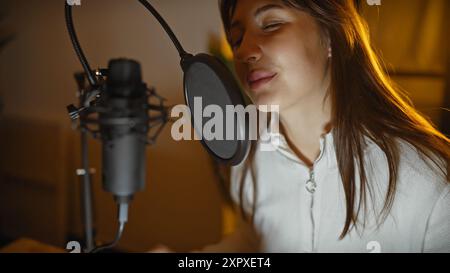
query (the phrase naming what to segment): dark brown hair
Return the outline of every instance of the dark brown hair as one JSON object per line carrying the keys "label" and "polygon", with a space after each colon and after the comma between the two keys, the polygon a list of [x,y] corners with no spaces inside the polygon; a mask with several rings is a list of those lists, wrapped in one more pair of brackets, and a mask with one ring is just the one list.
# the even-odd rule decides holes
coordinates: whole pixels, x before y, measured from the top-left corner
{"label": "dark brown hair", "polygon": [[[331,62],[331,76],[330,97],[332,102],[333,134],[336,156],[346,198],[346,221],[339,239],[344,238],[353,227],[357,228],[360,211],[367,208],[367,194],[373,195],[367,178],[365,168],[364,149],[366,145],[365,138],[371,139],[386,155],[389,172],[389,182],[382,210],[377,217],[378,226],[384,221],[389,213],[395,197],[400,156],[399,140],[405,141],[413,146],[430,167],[436,167],[446,181],[449,182],[450,140],[435,128],[432,123],[416,110],[406,95],[391,82],[371,45],[367,25],[358,12],[358,1],[346,0],[281,0],[286,6],[303,10],[313,17],[329,33],[333,55]],[[225,30],[229,38],[230,22],[238,0],[220,0],[220,9]],[[242,194],[245,175],[249,167],[254,178],[253,161],[256,146],[254,142],[246,162],[240,185],[240,201],[241,213],[245,216],[242,203]],[[359,169],[360,191],[356,192],[356,169]],[[253,217],[256,202],[254,198],[253,203]],[[359,193],[359,201],[356,197]]]}

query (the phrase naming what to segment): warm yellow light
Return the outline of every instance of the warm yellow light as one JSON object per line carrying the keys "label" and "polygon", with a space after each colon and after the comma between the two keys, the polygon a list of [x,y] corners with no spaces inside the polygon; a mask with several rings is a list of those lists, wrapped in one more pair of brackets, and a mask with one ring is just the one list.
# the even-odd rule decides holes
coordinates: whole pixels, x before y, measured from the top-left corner
{"label": "warm yellow light", "polygon": [[220,51],[224,58],[230,61],[233,59],[233,53],[231,48],[226,38],[226,35],[223,33],[222,33],[220,41]]}

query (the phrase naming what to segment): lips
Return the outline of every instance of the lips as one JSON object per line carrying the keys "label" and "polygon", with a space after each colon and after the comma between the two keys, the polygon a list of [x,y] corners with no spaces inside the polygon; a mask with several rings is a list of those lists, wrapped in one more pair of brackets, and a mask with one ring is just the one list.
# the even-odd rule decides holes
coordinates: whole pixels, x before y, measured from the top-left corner
{"label": "lips", "polygon": [[271,81],[277,74],[273,72],[262,70],[255,70],[248,74],[247,81],[250,88],[251,89],[255,91]]}

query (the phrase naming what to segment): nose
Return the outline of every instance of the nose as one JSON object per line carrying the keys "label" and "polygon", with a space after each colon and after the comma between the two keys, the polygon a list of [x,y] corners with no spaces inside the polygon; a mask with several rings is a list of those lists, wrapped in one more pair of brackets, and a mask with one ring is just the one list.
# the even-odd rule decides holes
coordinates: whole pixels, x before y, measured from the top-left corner
{"label": "nose", "polygon": [[237,61],[238,61],[245,64],[252,64],[257,62],[261,59],[262,53],[261,49],[255,37],[251,37],[250,35],[246,35],[241,39],[243,39],[240,45],[236,50],[234,54]]}

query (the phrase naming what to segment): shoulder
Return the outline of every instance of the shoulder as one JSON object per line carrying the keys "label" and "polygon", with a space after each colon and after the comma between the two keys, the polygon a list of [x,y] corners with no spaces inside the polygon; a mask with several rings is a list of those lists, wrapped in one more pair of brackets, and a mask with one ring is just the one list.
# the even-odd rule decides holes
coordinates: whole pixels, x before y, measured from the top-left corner
{"label": "shoulder", "polygon": [[[233,201],[235,205],[239,205],[243,201],[244,203],[242,204],[247,211],[249,211],[250,205],[252,199],[253,193],[253,181],[251,176],[247,159],[235,166],[232,166],[230,170],[230,194]],[[241,201],[241,193],[243,198]]]}
{"label": "shoulder", "polygon": [[[399,175],[413,182],[416,181],[420,183],[419,186],[430,187],[441,193],[444,189],[448,189],[449,184],[445,175],[446,175],[447,166],[448,162],[446,162],[441,158],[434,156],[434,161],[422,154],[411,144],[405,141],[399,141],[399,148],[400,156]],[[444,174],[442,170],[446,170]]]}
{"label": "shoulder", "polygon": [[[439,166],[430,159],[423,155],[411,144],[403,140],[398,140],[399,160],[397,179],[397,192],[401,195],[407,196],[411,198],[426,199],[430,202],[436,201],[444,194],[450,190],[450,184],[441,170],[447,170],[447,162],[440,158],[435,157],[436,162],[438,162]],[[387,158],[383,150],[372,142],[366,153],[366,160],[373,169],[375,174],[383,181],[388,181],[389,178]]]}

